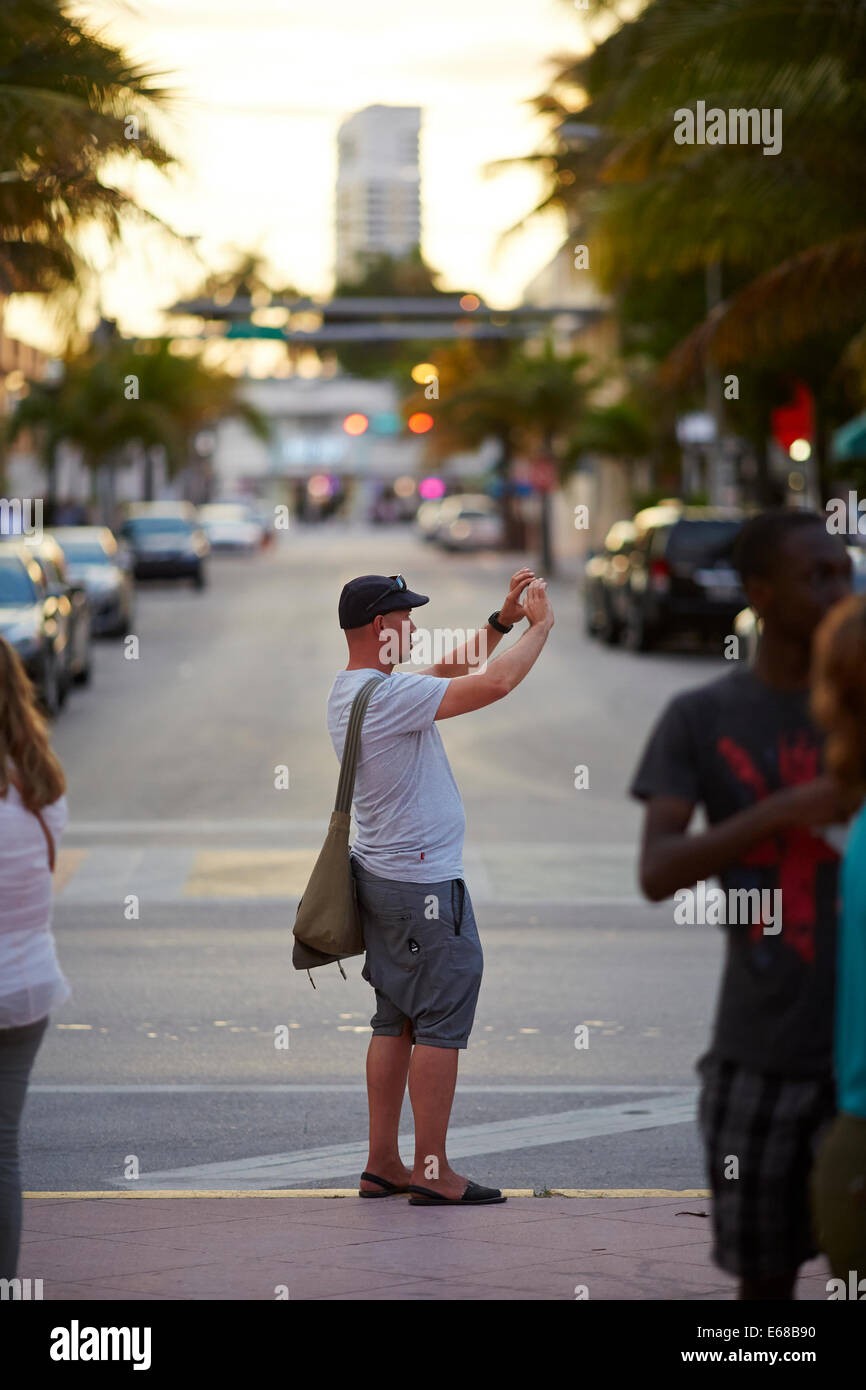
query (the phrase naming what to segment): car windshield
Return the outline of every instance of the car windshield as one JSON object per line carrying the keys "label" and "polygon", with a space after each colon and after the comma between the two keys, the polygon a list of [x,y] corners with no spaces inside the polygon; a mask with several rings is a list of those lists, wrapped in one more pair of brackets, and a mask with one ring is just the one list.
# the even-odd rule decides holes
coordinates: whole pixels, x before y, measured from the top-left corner
{"label": "car windshield", "polygon": [[243,522],[247,520],[248,514],[245,508],[241,506],[217,504],[200,508],[198,514],[200,520],[208,522],[219,521]]}
{"label": "car windshield", "polygon": [[704,563],[731,558],[734,541],[742,523],[737,520],[681,520],[672,527],[668,543],[667,558],[680,563]]}
{"label": "car windshield", "polygon": [[31,580],[23,564],[15,557],[0,557],[0,605],[5,607],[29,605],[36,601],[37,595]]}
{"label": "car windshield", "polygon": [[124,526],[124,531],[132,536],[166,533],[181,534],[190,534],[193,529],[189,522],[181,518],[173,517],[154,517],[152,518],[134,518],[126,522]]}
{"label": "car windshield", "polygon": [[97,542],[68,540],[64,538],[59,542],[68,562],[79,565],[97,565],[109,563],[109,557],[103,547]]}

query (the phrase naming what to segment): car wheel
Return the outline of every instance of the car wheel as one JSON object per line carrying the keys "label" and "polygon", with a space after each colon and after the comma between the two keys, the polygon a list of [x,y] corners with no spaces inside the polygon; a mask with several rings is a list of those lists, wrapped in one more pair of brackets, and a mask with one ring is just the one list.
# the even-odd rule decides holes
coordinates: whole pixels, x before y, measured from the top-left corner
{"label": "car wheel", "polygon": [[654,644],[653,635],[647,623],[643,610],[637,604],[631,604],[628,610],[623,638],[625,647],[631,652],[648,652]]}
{"label": "car wheel", "polygon": [[73,682],[73,677],[71,672],[67,666],[61,677],[58,673],[58,707],[62,709],[65,704]]}
{"label": "car wheel", "polygon": [[88,652],[87,662],[83,669],[77,673],[74,679],[76,684],[82,686],[86,686],[90,684],[92,679],[92,659]]}
{"label": "car wheel", "polygon": [[203,590],[206,586],[206,577],[203,568],[197,569],[193,578],[193,586],[198,590]]}
{"label": "car wheel", "polygon": [[599,634],[603,642],[609,646],[614,646],[618,644],[620,639],[620,627],[615,618],[608,605],[605,605],[604,617]]}
{"label": "car wheel", "polygon": [[62,703],[62,699],[56,658],[52,651],[51,656],[46,656],[43,671],[40,692],[40,699],[44,712],[52,719],[58,715]]}

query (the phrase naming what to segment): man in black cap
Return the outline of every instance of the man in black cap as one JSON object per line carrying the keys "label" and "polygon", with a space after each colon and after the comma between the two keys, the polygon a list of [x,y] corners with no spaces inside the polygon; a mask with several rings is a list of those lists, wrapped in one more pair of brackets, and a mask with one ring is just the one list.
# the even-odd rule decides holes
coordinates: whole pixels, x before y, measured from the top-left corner
{"label": "man in black cap", "polygon": [[[375,988],[376,1004],[367,1064],[370,1133],[368,1162],[358,1191],[363,1198],[409,1191],[412,1205],[485,1204],[505,1201],[499,1189],[483,1187],[452,1171],[446,1156],[446,1136],[456,1082],[458,1051],[468,1045],[482,976],[483,955],[461,861],[466,816],[435,721],[478,710],[504,697],[519,684],[540,655],[554,621],[544,581],[523,568],[512,577],[507,598],[480,633],[482,652],[489,654],[516,622],[525,617],[530,625],[515,645],[493,662],[473,670],[470,643],[460,645],[440,662],[417,672],[394,672],[393,667],[410,659],[414,626],[410,610],[429,602],[428,596],[411,591],[402,576],[365,575],[346,583],[339,601],[339,619],[349,646],[348,666],[337,675],[328,698],[328,725],[337,756],[341,757],[354,695],[374,674],[381,677],[363,721],[354,797],[357,832],[351,855],[367,952],[362,976]],[[412,1172],[402,1164],[396,1140],[407,1077],[415,1124],[415,1154]]]}

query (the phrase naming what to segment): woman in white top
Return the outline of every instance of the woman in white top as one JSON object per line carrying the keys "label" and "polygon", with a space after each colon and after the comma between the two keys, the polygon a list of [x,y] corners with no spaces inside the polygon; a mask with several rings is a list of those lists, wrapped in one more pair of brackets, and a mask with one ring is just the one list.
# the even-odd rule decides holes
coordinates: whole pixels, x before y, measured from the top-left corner
{"label": "woman in white top", "polygon": [[64,772],[50,745],[47,725],[37,709],[33,687],[15,650],[0,636],[0,1278],[16,1277],[21,1227],[21,1187],[18,1148],[19,1129],[30,1073],[53,1009],[70,997],[70,988],[59,967],[52,932],[52,875],[57,844],[67,821]]}

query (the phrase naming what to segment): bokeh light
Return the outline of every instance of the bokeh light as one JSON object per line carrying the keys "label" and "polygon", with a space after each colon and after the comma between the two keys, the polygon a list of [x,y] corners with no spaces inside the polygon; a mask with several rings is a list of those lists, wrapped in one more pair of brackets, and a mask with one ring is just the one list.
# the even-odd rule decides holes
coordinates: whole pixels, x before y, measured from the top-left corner
{"label": "bokeh light", "polygon": [[409,431],[416,434],[422,434],[428,432],[433,426],[434,422],[433,417],[425,412],[416,412],[411,415],[407,422]]}
{"label": "bokeh light", "polygon": [[438,499],[444,496],[446,489],[446,485],[443,479],[435,476],[428,476],[421,480],[418,487],[420,497],[424,500],[433,500]]}

